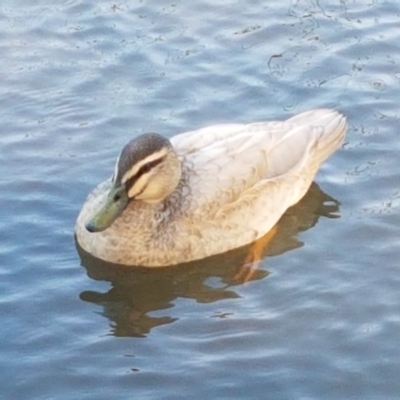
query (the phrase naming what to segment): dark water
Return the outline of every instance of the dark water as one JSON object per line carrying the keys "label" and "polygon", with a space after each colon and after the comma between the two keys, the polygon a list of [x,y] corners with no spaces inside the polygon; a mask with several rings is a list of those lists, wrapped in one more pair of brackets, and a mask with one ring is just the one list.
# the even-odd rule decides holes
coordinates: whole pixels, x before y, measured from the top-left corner
{"label": "dark water", "polygon": [[[1,148],[0,179],[0,396],[5,399],[180,399],[192,398],[305,399],[399,399],[400,387],[400,282],[399,265],[400,199],[399,116],[400,62],[399,43],[400,5],[393,1],[222,1],[172,2],[143,1],[99,2],[5,0],[0,7],[0,142]],[[155,272],[122,269],[96,263],[76,251],[73,235],[74,221],[88,191],[111,173],[116,155],[123,144],[139,133],[152,130],[168,135],[218,122],[244,122],[285,117],[314,107],[335,107],[349,117],[349,132],[345,146],[324,165],[307,197],[282,218],[279,234],[268,249],[262,266],[251,282],[240,286],[233,279],[245,256],[246,248],[190,266]]]}

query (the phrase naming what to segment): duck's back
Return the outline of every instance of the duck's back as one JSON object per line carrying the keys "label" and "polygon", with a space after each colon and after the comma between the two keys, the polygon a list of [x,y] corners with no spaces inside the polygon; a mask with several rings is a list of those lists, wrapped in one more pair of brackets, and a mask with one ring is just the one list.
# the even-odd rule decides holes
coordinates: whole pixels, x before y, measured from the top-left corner
{"label": "duck's back", "polygon": [[185,208],[194,226],[201,221],[201,236],[210,238],[209,246],[213,246],[212,241],[216,241],[216,247],[229,237],[233,248],[261,237],[273,227],[285,211],[303,197],[311,184],[321,163],[338,148],[343,141],[346,129],[346,118],[334,110],[321,109],[302,113],[286,121],[262,122],[247,125],[235,124],[218,125],[175,136],[171,141],[189,169],[188,181],[190,204]]}

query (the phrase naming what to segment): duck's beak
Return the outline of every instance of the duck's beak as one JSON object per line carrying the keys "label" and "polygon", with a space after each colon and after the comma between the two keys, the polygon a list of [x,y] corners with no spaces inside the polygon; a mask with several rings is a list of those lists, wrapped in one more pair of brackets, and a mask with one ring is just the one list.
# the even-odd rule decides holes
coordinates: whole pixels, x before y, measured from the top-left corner
{"label": "duck's beak", "polygon": [[85,228],[90,232],[98,232],[102,231],[106,229],[117,219],[127,206],[129,199],[124,186],[120,186],[118,187],[112,187],[109,193],[105,202],[102,206],[86,223]]}

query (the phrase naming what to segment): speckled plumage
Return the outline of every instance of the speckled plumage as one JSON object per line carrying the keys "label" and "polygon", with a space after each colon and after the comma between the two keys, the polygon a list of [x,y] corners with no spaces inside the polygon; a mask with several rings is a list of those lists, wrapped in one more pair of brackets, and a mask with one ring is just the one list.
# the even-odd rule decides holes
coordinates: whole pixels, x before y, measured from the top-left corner
{"label": "speckled plumage", "polygon": [[154,267],[173,265],[202,258],[227,251],[252,242],[267,233],[277,222],[285,211],[300,200],[309,188],[321,163],[342,144],[346,129],[346,118],[336,111],[324,109],[305,112],[286,121],[263,122],[246,125],[238,124],[217,125],[178,135],[170,139],[181,162],[182,176],[176,189],[162,202],[150,204],[139,200],[133,200],[109,228],[101,232],[91,233],[86,230],[85,223],[88,218],[103,203],[111,184],[111,179],[100,184],[88,197],[77,220],[76,234],[79,244],[89,253],[104,260],[121,264]]}

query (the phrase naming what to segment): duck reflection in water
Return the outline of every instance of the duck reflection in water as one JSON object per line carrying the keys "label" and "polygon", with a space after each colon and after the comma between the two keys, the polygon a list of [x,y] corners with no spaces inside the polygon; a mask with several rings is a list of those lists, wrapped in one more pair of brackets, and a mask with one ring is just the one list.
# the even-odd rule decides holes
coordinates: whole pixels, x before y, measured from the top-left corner
{"label": "duck reflection in water", "polygon": [[[112,287],[105,293],[93,291],[83,291],[79,297],[85,301],[103,306],[103,314],[112,321],[112,334],[116,336],[145,336],[155,327],[173,322],[178,319],[167,315],[158,317],[149,314],[174,307],[174,301],[179,298],[189,298],[201,303],[209,303],[225,299],[241,297],[234,290],[235,286],[242,284],[246,280],[258,280],[267,277],[269,272],[262,266],[243,279],[243,263],[249,251],[248,246],[202,260],[173,267],[152,269],[140,267],[130,267],[110,264],[95,258],[87,253],[77,245],[78,251],[81,257],[82,264],[86,269],[88,275],[91,279],[111,282]],[[339,202],[323,192],[316,183],[313,183],[305,197],[294,206],[288,209],[275,227],[276,231],[263,252],[264,261],[267,257],[275,256],[297,248],[303,245],[296,235],[301,232],[309,229],[316,225],[319,217],[338,218]]]}

